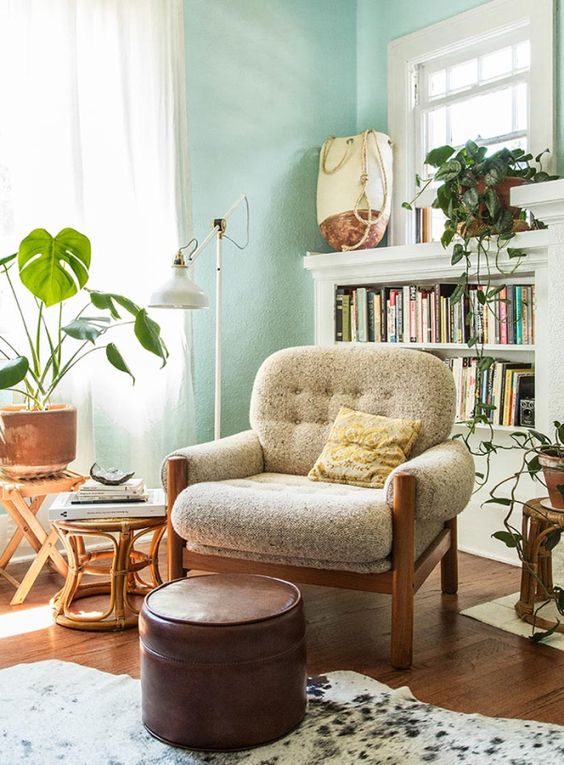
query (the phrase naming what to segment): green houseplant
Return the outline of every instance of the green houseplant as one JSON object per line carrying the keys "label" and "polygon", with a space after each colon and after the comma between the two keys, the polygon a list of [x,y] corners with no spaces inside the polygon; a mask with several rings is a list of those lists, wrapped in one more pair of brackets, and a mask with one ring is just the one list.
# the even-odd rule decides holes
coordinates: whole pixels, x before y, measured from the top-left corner
{"label": "green houseplant", "polygon": [[[49,474],[62,470],[74,459],[76,447],[76,410],[69,406],[52,404],[52,397],[66,376],[87,356],[102,352],[110,365],[136,380],[118,346],[109,339],[109,333],[118,326],[129,325],[140,346],[161,359],[163,367],[169,355],[157,323],[140,307],[124,295],[87,288],[91,258],[91,243],[85,235],[71,228],[65,228],[54,237],[44,229],[35,229],[21,241],[18,252],[0,259],[1,276],[5,278],[12,304],[10,327],[19,322],[25,350],[13,336],[0,335],[0,389],[12,391],[24,398],[24,405],[0,408],[0,468],[11,477],[29,477]],[[78,295],[84,296],[84,305],[68,319],[66,302]],[[25,290],[33,296],[24,298]]]}
{"label": "green houseplant", "polygon": [[[485,339],[480,330],[480,312],[490,311],[499,322],[500,293],[505,289],[504,281],[518,270],[526,256],[526,251],[512,245],[512,241],[519,232],[546,226],[525,211],[510,205],[510,189],[518,185],[556,180],[559,176],[547,174],[542,167],[543,152],[535,157],[521,149],[502,149],[490,155],[487,148],[470,141],[457,151],[449,145],[435,148],[426,157],[425,164],[435,170],[429,178],[416,177],[417,193],[412,201],[402,205],[410,211],[419,197],[430,185],[438,182],[433,207],[442,210],[446,218],[440,243],[446,248],[452,245],[451,264],[462,268],[451,301],[454,305],[463,300],[469,333],[468,346],[475,350],[478,374],[485,372],[495,361],[484,352]],[[564,426],[555,422],[555,440],[535,430],[510,432],[508,442],[496,443],[490,419],[494,406],[480,401],[480,386],[476,384],[476,395],[473,415],[466,423],[465,432],[454,437],[462,438],[473,455],[482,458],[483,472],[476,472],[477,491],[489,481],[492,456],[502,451],[515,449],[523,455],[520,467],[494,486],[486,503],[507,507],[503,530],[493,535],[503,543],[516,550],[523,565],[527,565],[520,532],[513,525],[513,514],[516,508],[525,504],[517,499],[516,493],[523,477],[528,476],[548,488],[553,507],[564,507]],[[538,610],[554,600],[559,613],[564,615],[564,592],[557,586],[550,591],[544,588],[544,599]],[[542,640],[558,628],[556,623],[550,630],[533,632],[533,640]],[[477,304],[467,299],[470,281],[480,286],[476,289]],[[555,527],[548,544],[554,546],[560,538],[560,530]],[[474,441],[479,426],[486,426],[486,436]],[[544,587],[537,576],[539,590]]]}
{"label": "green houseplant", "polygon": [[[521,532],[516,524],[514,517],[519,508],[526,507],[528,503],[518,499],[517,494],[521,481],[526,477],[541,483],[548,491],[551,505],[558,511],[564,512],[564,424],[554,421],[554,438],[535,430],[517,431],[511,433],[509,446],[500,447],[494,444],[494,449],[516,450],[520,456],[520,462],[516,470],[497,483],[490,491],[490,498],[484,503],[503,507],[506,512],[503,524],[505,528],[492,535],[508,547],[515,549],[522,563],[536,583],[536,595],[539,605],[535,607],[532,620],[533,626],[532,639],[536,642],[541,641],[555,632],[560,627],[559,619],[551,625],[539,615],[549,603],[553,602],[559,615],[564,616],[564,589],[557,585],[553,586],[547,585],[536,569],[529,562],[524,545],[524,540]],[[558,544],[564,531],[561,526],[553,522],[553,514],[538,509],[547,525],[545,535],[544,548],[549,552]],[[537,622],[548,629],[536,630]]]}

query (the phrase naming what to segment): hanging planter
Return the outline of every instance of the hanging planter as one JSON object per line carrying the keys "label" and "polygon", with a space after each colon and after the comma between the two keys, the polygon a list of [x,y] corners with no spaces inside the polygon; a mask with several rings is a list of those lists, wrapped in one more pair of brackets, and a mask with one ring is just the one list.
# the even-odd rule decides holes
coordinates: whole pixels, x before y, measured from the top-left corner
{"label": "hanging planter", "polygon": [[383,237],[389,221],[392,185],[392,153],[390,137],[370,129],[359,135],[341,138],[330,137],[324,142],[321,153],[317,192],[317,217],[322,235],[334,250],[348,251],[375,247]]}

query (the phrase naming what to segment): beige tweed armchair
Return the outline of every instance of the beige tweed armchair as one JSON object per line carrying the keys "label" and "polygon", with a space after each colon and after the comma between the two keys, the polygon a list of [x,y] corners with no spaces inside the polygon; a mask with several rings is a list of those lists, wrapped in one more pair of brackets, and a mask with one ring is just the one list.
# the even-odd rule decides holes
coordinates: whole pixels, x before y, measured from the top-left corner
{"label": "beige tweed armchair", "polygon": [[[412,661],[414,594],[440,560],[443,593],[457,592],[456,515],[467,506],[475,477],[472,457],[462,443],[449,440],[455,409],[455,389],[452,374],[440,360],[430,354],[408,349],[316,346],[291,348],[273,354],[261,366],[253,387],[250,415],[251,430],[216,441],[181,449],[168,456],[163,465],[163,482],[168,485],[169,521],[169,578],[183,577],[188,570],[250,572],[271,575],[294,581],[392,594],[391,665],[407,669]],[[392,472],[383,490],[311,481],[306,476],[321,452],[341,405],[373,414],[421,420],[421,430],[408,461]]]}

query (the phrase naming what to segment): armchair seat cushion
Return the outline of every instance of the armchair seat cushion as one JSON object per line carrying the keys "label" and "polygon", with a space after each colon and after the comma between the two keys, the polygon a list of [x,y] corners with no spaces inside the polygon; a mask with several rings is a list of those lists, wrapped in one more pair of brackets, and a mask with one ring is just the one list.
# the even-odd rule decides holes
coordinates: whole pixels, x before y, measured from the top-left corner
{"label": "armchair seat cushion", "polygon": [[[389,559],[392,547],[392,515],[383,490],[311,481],[304,476],[275,473],[260,473],[247,478],[200,483],[190,486],[179,495],[172,512],[172,522],[177,533],[185,539],[189,548],[197,552],[305,566],[377,573],[390,568]],[[442,521],[416,523],[417,555],[432,541],[442,528]]]}

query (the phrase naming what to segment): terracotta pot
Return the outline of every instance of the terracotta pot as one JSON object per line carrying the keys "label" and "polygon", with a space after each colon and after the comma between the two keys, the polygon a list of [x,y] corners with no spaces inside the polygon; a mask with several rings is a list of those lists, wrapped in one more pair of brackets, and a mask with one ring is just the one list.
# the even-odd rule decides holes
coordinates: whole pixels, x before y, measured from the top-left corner
{"label": "terracotta pot", "polygon": [[560,456],[546,452],[539,455],[539,462],[543,468],[544,477],[548,489],[550,501],[553,507],[559,510],[564,510],[564,498],[556,486],[560,485],[564,485],[564,456]]}
{"label": "terracotta pot", "polygon": [[[519,177],[505,177],[495,186],[495,190],[499,196],[502,206],[510,210],[513,215],[518,215],[520,211],[520,208],[510,206],[510,192],[512,188],[528,183],[526,179]],[[480,195],[485,191],[486,185],[484,180],[479,179],[476,185],[476,189]]]}
{"label": "terracotta pot", "polygon": [[[510,211],[514,217],[512,232],[516,233],[530,229],[528,222],[519,219],[520,208],[512,206],[510,206],[510,192],[512,188],[528,183],[526,179],[518,177],[505,177],[495,187],[502,206]],[[486,226],[482,221],[482,216],[486,211],[485,203],[481,203],[479,210],[479,215],[472,220],[467,227],[464,223],[459,223],[457,227],[457,232],[462,236],[478,236],[485,230]],[[484,180],[479,179],[476,184],[476,190],[480,195],[485,191],[486,185]]]}
{"label": "terracotta pot", "polygon": [[42,477],[59,473],[64,470],[76,457],[77,419],[77,412],[75,407],[64,405],[53,405],[46,411],[29,411],[23,406],[6,406],[0,408],[0,471],[10,478],[17,479]]}

